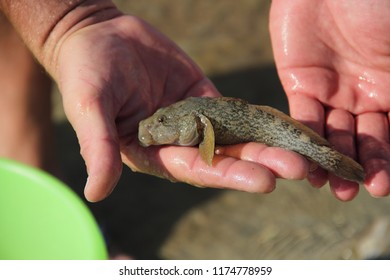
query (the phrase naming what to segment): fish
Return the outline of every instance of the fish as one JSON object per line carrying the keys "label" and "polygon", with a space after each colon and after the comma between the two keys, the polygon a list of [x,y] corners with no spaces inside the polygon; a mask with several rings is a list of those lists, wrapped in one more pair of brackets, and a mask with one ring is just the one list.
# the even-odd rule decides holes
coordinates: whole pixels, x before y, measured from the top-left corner
{"label": "fish", "polygon": [[228,97],[190,97],[158,110],[153,115],[139,122],[138,133],[138,139],[141,146],[146,147],[153,145],[167,145],[194,146],[198,145],[201,158],[211,167],[216,145],[231,145],[252,142],[262,143],[271,147],[278,147],[298,153],[330,172],[344,179],[359,183],[364,182],[365,174],[363,167],[353,159],[335,150],[327,140],[310,128],[273,107],[251,104],[243,99]]}

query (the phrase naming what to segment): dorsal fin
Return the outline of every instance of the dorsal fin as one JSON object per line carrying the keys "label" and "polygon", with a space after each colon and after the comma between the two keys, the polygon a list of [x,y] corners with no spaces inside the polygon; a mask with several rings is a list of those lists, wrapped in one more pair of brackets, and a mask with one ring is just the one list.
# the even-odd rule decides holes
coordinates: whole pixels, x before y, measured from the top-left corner
{"label": "dorsal fin", "polygon": [[321,136],[316,132],[307,126],[294,119],[282,112],[274,108],[268,106],[254,105],[255,106],[259,108],[259,109],[274,115],[283,120],[291,124],[299,129],[309,136],[309,137],[319,145],[325,146],[329,146],[330,147],[331,145],[326,139]]}

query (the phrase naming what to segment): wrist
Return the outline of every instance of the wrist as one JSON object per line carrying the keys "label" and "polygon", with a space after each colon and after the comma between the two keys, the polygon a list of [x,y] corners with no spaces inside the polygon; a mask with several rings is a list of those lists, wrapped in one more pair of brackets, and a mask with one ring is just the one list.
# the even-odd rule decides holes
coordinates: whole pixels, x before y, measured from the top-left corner
{"label": "wrist", "polygon": [[56,0],[40,1],[18,0],[0,0],[0,9],[8,18],[37,59],[46,69],[51,75],[55,69],[57,58],[56,58],[62,43],[67,37],[84,27],[116,17],[121,14],[111,0],[78,0],[68,1]]}

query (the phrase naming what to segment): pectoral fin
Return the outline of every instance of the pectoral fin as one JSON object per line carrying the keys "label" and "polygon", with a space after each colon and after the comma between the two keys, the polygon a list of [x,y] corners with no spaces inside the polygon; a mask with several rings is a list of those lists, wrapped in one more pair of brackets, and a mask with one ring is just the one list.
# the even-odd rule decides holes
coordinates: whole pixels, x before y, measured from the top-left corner
{"label": "pectoral fin", "polygon": [[212,125],[210,121],[207,117],[203,115],[199,115],[199,118],[201,122],[202,126],[202,130],[203,138],[200,144],[199,145],[199,151],[202,159],[210,166],[212,166],[212,160],[214,155],[215,141],[214,130]]}

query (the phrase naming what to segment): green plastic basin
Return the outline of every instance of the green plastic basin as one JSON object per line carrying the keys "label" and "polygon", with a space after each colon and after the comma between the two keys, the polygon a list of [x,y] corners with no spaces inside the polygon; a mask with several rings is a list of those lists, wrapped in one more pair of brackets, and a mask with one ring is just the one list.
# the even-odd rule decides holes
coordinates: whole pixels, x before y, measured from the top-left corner
{"label": "green plastic basin", "polygon": [[38,259],[52,259],[57,260],[62,259],[73,259],[77,260],[84,259],[107,259],[107,253],[104,241],[98,226],[88,208],[83,202],[71,189],[55,178],[41,171],[10,160],[0,159],[0,259],[23,259],[27,260]]}

